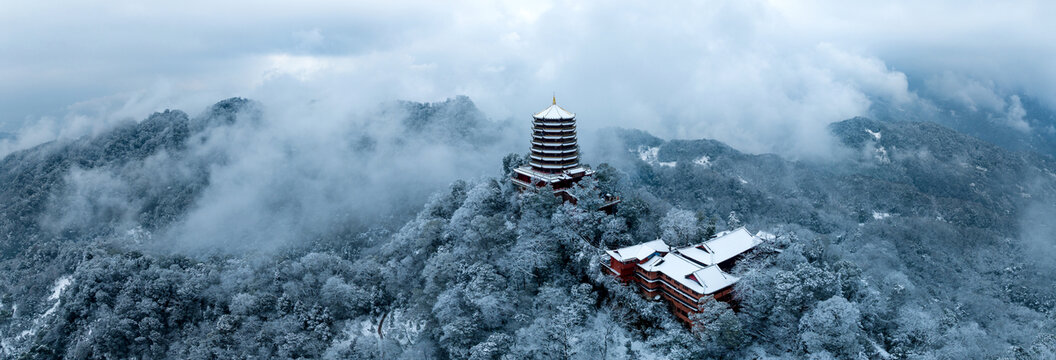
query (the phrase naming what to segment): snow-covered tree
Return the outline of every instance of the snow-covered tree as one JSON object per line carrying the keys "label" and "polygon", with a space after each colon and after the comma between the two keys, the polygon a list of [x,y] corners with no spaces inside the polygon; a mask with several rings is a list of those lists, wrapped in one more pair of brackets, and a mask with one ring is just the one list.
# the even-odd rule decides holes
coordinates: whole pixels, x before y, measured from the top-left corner
{"label": "snow-covered tree", "polygon": [[699,220],[694,212],[687,210],[673,208],[662,218],[660,226],[662,233],[662,239],[671,246],[684,246],[701,240],[701,232],[698,224]]}
{"label": "snow-covered tree", "polygon": [[863,349],[861,336],[860,321],[861,315],[856,305],[841,297],[837,296],[821,302],[813,309],[804,315],[800,321],[800,338],[805,349],[809,353],[815,353],[828,352],[840,358],[849,358],[854,357]]}

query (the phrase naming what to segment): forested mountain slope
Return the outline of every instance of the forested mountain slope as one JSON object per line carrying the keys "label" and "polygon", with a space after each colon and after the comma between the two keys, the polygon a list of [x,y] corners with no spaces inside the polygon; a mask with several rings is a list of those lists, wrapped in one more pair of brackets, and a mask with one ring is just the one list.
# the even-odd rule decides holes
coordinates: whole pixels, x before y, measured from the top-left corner
{"label": "forested mountain slope", "polygon": [[[11,154],[0,163],[0,233],[5,235],[0,273],[0,357],[7,358],[576,358],[1043,358],[1054,354],[1053,230],[1047,226],[1056,196],[1056,166],[1050,157],[1006,150],[932,123],[850,119],[830,126],[844,153],[830,161],[790,161],[776,155],[747,155],[714,140],[661,140],[641,131],[608,129],[595,154],[597,177],[574,190],[582,202],[564,205],[546,191],[519,193],[507,180],[511,168],[525,161],[522,155],[497,156],[522,146],[507,123],[490,121],[465,97],[432,104],[395,103],[344,126],[303,134],[271,122],[264,106],[240,99],[225,100],[195,117],[169,110],[94,137],[50,143]],[[743,279],[735,286],[741,306],[737,313],[722,303],[712,303],[693,330],[674,320],[662,303],[647,301],[597,271],[602,249],[660,238],[682,242],[674,234],[701,234],[743,225],[777,235],[732,270]],[[615,216],[596,211],[601,192],[619,193],[624,200]]]}
{"label": "forested mountain slope", "polygon": [[[747,155],[710,140],[662,141],[637,131],[613,130],[612,135],[621,139],[625,151],[607,161],[638,166],[625,166],[630,184],[625,192],[640,188],[649,189],[641,199],[659,198],[676,206],[715,217],[719,225],[733,211],[738,221],[764,228],[795,226],[797,235],[822,241],[826,251],[856,264],[881,294],[890,290],[888,301],[867,300],[890,307],[883,317],[891,320],[912,309],[929,315],[927,320],[951,326],[928,328],[933,341],[946,338],[942,331],[967,331],[959,325],[989,336],[978,344],[996,357],[1008,343],[995,344],[994,337],[1019,345],[1036,335],[1039,329],[1024,323],[1045,324],[1042,331],[1052,333],[1051,310],[1056,303],[1056,294],[1051,289],[1053,263],[1045,258],[1053,254],[1054,234],[1047,218],[1054,214],[1052,202],[1056,193],[1056,166],[1051,157],[1030,153],[1012,152],[935,124],[924,122],[884,122],[857,118],[831,124],[830,129],[849,153],[835,162],[788,162],[772,155]],[[867,330],[877,331],[893,324],[869,324]]]}

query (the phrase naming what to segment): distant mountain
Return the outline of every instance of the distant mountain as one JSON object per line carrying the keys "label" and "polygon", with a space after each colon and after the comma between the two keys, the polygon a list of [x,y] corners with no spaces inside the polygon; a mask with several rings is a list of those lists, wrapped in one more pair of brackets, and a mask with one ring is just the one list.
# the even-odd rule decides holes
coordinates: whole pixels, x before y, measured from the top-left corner
{"label": "distant mountain", "polygon": [[[811,204],[804,212],[830,211],[832,216],[859,218],[862,211],[879,211],[940,217],[959,225],[1013,232],[1018,209],[1027,199],[1024,192],[1034,179],[1050,177],[1056,167],[1052,157],[1031,152],[1013,152],[936,124],[924,122],[883,122],[860,117],[831,124],[830,129],[840,142],[852,150],[852,156],[833,163],[791,162],[773,155],[748,155],[713,140],[679,140],[663,141],[638,131],[611,130],[626,146],[621,155],[603,159],[608,162],[639,164],[631,173],[637,180],[679,200],[678,194],[701,194],[681,201],[703,204],[712,213],[773,211],[774,207],[792,206],[799,199]],[[825,232],[828,224],[804,223]],[[733,188],[710,191],[701,192],[725,184]],[[666,175],[677,177],[668,184]],[[977,210],[969,216],[963,212]]]}
{"label": "distant mountain", "polygon": [[[49,200],[55,199],[65,186],[64,181],[72,169],[88,170],[96,168],[128,166],[163,151],[175,154],[182,152],[190,138],[202,135],[204,130],[210,127],[231,124],[239,114],[253,113],[254,104],[244,99],[232,98],[213,105],[203,114],[192,119],[183,111],[169,110],[153,114],[141,122],[125,122],[100,135],[68,141],[54,141],[9,154],[0,163],[0,228],[7,230],[7,240],[0,245],[0,253],[5,257],[15,254],[35,241],[40,241],[49,235],[41,232],[40,222]],[[161,192],[148,188],[142,189],[142,193],[129,195],[144,203],[136,219],[148,230],[164,226],[182,214],[206,184],[208,176],[208,164],[200,164],[199,172],[168,185],[169,191]],[[79,231],[58,234],[61,238],[75,239],[102,235],[110,231],[105,224],[116,219],[99,218],[99,224],[90,224]]]}
{"label": "distant mountain", "polygon": [[[0,242],[0,258],[12,256],[29,245],[44,239],[80,240],[110,235],[118,222],[130,222],[150,231],[162,228],[182,218],[209,184],[210,175],[216,166],[225,166],[225,154],[188,152],[188,143],[199,144],[214,136],[231,137],[231,132],[219,130],[243,121],[251,125],[234,131],[246,135],[256,130],[263,117],[261,105],[243,98],[232,98],[218,102],[193,118],[179,109],[155,113],[140,122],[128,121],[98,135],[71,140],[54,141],[12,153],[0,160],[0,229],[5,229],[7,241]],[[361,153],[359,160],[378,158],[381,162],[373,166],[387,166],[384,157],[420,156],[406,153],[419,149],[423,143],[438,147],[465,148],[465,152],[474,153],[476,149],[498,146],[504,135],[505,125],[488,121],[467,97],[461,96],[436,103],[397,102],[380,106],[372,116],[382,121],[368,121],[349,139],[351,150]],[[94,199],[83,207],[70,210],[70,204],[61,204],[69,189],[68,182],[71,176],[95,169],[106,169],[133,186],[132,192],[122,194],[115,204],[107,205]],[[90,220],[79,220],[73,225],[46,212],[49,208],[88,213]],[[150,173],[143,161],[153,157],[152,162],[166,162],[161,168],[182,169],[171,174]],[[41,225],[60,223],[61,232],[55,233]],[[394,118],[400,126],[393,132],[385,124]],[[426,194],[406,206],[416,207],[425,201]],[[431,192],[435,187],[419,185],[417,191]],[[380,147],[387,149],[385,154],[368,154]],[[450,180],[432,175],[445,185]],[[125,204],[133,206],[132,213],[126,213]],[[377,171],[398,171],[384,168]]]}
{"label": "distant mountain", "polygon": [[498,141],[508,124],[488,121],[486,117],[467,96],[457,96],[441,102],[431,103],[421,103],[405,101],[396,102],[394,107],[387,108],[382,112],[382,116],[389,115],[401,119],[400,123],[404,132],[409,136],[447,144],[471,147],[479,147],[491,145]]}
{"label": "distant mountain", "polygon": [[922,102],[908,108],[891,104],[881,99],[876,99],[870,109],[873,118],[885,121],[894,121],[933,122],[1013,151],[1032,151],[1056,157],[1056,112],[1035,99],[1027,96],[1014,96],[1009,99],[1006,108],[992,109],[966,105],[955,101],[939,99],[932,96],[924,98]]}

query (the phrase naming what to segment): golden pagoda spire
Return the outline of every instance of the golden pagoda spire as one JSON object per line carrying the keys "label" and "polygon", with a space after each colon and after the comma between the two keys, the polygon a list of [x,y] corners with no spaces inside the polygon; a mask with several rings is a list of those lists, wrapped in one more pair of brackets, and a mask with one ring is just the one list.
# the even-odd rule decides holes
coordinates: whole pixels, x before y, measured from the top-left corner
{"label": "golden pagoda spire", "polygon": [[553,98],[553,100],[552,104],[555,105],[556,105],[556,93]]}

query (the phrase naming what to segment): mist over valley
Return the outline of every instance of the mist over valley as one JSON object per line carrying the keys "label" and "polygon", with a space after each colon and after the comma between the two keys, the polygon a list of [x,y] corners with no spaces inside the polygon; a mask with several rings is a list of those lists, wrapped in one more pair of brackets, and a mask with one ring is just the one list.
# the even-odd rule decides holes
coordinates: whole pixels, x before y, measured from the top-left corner
{"label": "mist over valley", "polygon": [[698,4],[568,3],[460,3],[191,3],[6,4],[0,23],[0,35],[0,87],[0,359],[176,358],[484,359],[1056,359],[1056,76],[1049,4],[1026,1],[997,4],[708,1]]}

